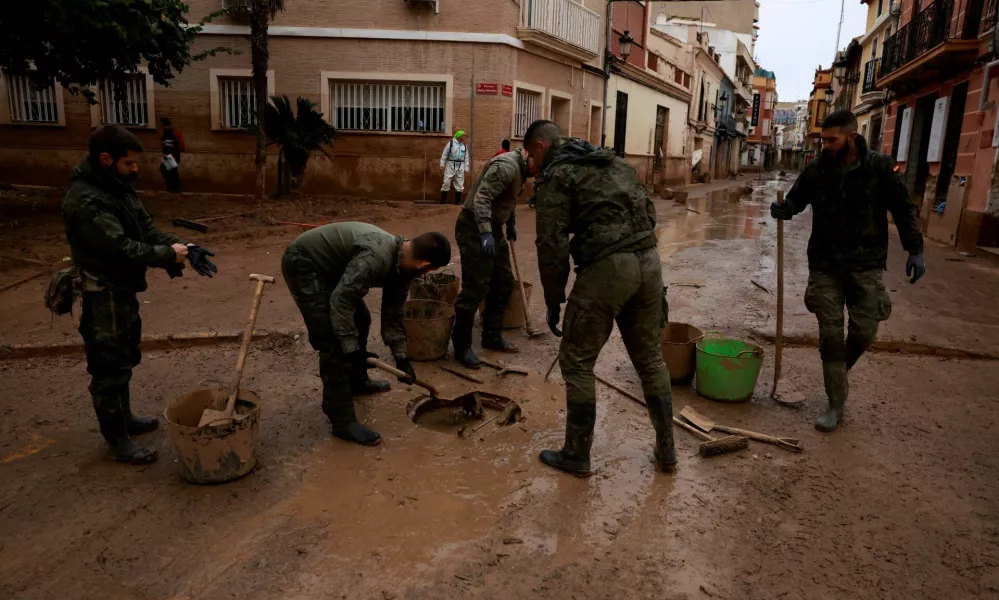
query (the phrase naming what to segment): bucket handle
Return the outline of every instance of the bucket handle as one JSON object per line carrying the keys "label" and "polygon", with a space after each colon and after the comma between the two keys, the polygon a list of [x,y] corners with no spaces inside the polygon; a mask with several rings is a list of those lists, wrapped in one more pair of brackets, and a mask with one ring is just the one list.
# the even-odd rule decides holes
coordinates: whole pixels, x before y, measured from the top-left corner
{"label": "bucket handle", "polygon": [[[757,356],[757,351],[751,350],[745,350],[738,353],[736,357],[737,359],[748,358],[753,358]],[[749,356],[742,356],[747,355]]]}
{"label": "bucket handle", "polygon": [[703,340],[706,334],[703,333],[700,335],[686,343],[688,344],[695,344]]}

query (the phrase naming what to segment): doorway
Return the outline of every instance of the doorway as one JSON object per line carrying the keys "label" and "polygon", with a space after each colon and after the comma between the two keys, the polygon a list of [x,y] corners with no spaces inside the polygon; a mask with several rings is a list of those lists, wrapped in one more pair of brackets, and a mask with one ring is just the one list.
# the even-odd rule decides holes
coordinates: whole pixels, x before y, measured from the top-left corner
{"label": "doorway", "polygon": [[882,115],[880,112],[871,116],[871,122],[869,143],[868,145],[870,150],[876,153],[881,153],[883,150],[881,146]]}
{"label": "doorway", "polygon": [[929,174],[929,165],[926,159],[935,104],[938,97],[938,93],[932,93],[918,99],[916,103],[911,136],[907,157],[906,184],[910,191],[911,196],[916,203],[918,207],[922,207],[926,181]]}
{"label": "doorway", "polygon": [[615,118],[614,145],[614,149],[618,156],[625,157],[625,146],[627,119],[628,103],[628,94],[624,92],[618,91],[616,95]]}
{"label": "doorway", "polygon": [[936,203],[946,201],[949,188],[956,163],[963,120],[968,92],[969,83],[965,82],[954,87],[949,110],[942,157],[939,176],[937,184]]}
{"label": "doorway", "polygon": [[669,109],[662,106],[657,106],[656,121],[653,149],[654,161],[654,171],[658,172],[662,169],[666,146]]}
{"label": "doorway", "polygon": [[591,106],[590,112],[589,129],[589,139],[590,143],[597,147],[601,146],[601,129],[603,110],[603,106]]}

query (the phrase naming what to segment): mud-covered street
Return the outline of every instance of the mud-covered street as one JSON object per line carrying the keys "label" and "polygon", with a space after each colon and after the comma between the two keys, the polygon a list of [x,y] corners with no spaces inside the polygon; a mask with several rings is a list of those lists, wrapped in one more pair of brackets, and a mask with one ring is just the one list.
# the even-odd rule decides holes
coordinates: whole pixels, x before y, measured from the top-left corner
{"label": "mud-covered street", "polygon": [[[783,372],[808,398],[799,409],[772,402],[776,227],[767,206],[792,179],[771,177],[690,186],[687,204],[656,198],[671,319],[761,344],[767,357],[752,401],[728,405],[700,398],[689,385],[674,388],[674,411],[688,405],[724,424],[802,440],[801,455],[752,441],[748,451],[707,459],[697,456],[698,439],[676,430],[680,466],[675,476],[655,472],[651,455],[653,433],[646,410],[599,383],[593,478],[580,479],[549,469],[537,460],[538,451],[562,444],[565,394],[557,368],[547,384],[542,379],[558,348],[552,335],[528,341],[523,329],[506,332],[522,352],[494,357],[532,369],[527,377],[481,370],[482,387],[440,370],[454,362],[416,363],[416,371],[447,396],[480,387],[518,399],[527,419],[511,426],[487,425],[468,438],[414,424],[405,414],[406,402],[419,391],[394,382],[392,392],[359,400],[359,417],[384,437],[380,447],[366,448],[333,439],[321,410],[317,362],[292,299],[279,277],[281,252],[303,228],[288,224],[363,219],[399,235],[439,229],[452,239],[458,207],[323,199],[253,203],[238,197],[155,195],[146,200],[159,225],[215,250],[220,274],[213,279],[151,273],[149,291],[140,295],[147,351],[131,382],[137,412],[160,415],[167,402],[193,389],[228,385],[252,293],[250,272],[279,276],[265,297],[242,384],[262,398],[258,469],[241,480],[217,486],[193,486],[180,478],[165,431],[144,437],[162,456],[147,468],[112,463],[93,417],[81,342],[70,317],[53,320],[41,301],[49,277],[38,277],[0,294],[0,598],[160,599],[279,598],[419,599],[464,598],[886,599],[999,598],[999,264],[927,242],[927,276],[913,287],[903,275],[904,255],[893,230],[886,277],[895,310],[881,330],[878,350],[865,356],[850,375],[851,393],[844,424],[834,434],[820,434],[811,425],[825,403],[815,321],[803,305],[810,212],[787,224],[785,332],[795,345],[784,352]],[[56,192],[7,191],[0,198],[0,242],[7,253],[50,265],[67,253]],[[640,396],[641,387],[616,331],[598,361],[597,374]],[[520,206],[518,255],[525,278],[539,288],[532,210]],[[46,268],[29,261],[1,258],[0,288]],[[203,234],[170,226],[170,219],[222,217]],[[535,326],[543,326],[544,303],[537,291],[531,303]],[[370,349],[387,357],[375,322]],[[367,300],[377,322],[378,293]]]}

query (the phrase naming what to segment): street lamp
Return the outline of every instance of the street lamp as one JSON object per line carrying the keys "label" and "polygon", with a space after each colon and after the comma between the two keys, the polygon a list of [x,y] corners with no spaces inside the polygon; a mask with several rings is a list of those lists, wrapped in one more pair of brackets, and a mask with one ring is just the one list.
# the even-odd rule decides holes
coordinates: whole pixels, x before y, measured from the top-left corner
{"label": "street lamp", "polygon": [[619,39],[619,48],[622,59],[626,62],[631,52],[634,40],[629,34],[629,30],[625,30],[623,34]]}

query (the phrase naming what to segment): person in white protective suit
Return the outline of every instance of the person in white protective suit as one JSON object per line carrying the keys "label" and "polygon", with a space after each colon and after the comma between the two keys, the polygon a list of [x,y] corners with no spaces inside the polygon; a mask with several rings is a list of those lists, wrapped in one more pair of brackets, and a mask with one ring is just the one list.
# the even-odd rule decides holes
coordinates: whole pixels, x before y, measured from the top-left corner
{"label": "person in white protective suit", "polygon": [[465,174],[469,172],[469,161],[467,147],[463,142],[464,136],[464,130],[458,130],[445,147],[441,157],[440,166],[444,172],[444,178],[441,190],[440,204],[447,204],[447,197],[453,181],[455,190],[454,199],[454,204],[461,205],[461,197],[464,187]]}

